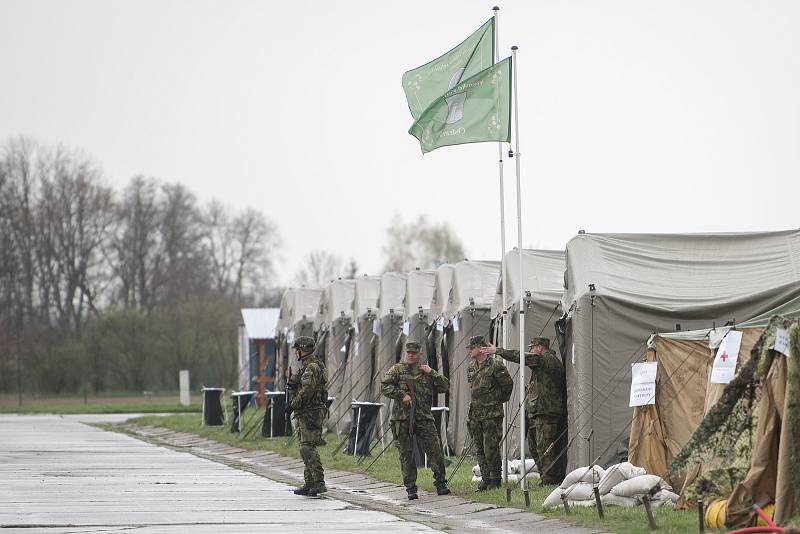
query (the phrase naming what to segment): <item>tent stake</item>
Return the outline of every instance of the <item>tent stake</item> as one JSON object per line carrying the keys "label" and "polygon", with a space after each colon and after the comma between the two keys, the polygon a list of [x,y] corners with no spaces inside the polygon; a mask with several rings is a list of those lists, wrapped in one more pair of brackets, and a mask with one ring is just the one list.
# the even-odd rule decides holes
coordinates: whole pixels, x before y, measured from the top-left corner
{"label": "tent stake", "polygon": [[653,513],[651,505],[650,495],[648,493],[642,497],[642,501],[646,512],[650,530],[654,530],[658,528],[657,527]]}
{"label": "tent stake", "polygon": [[704,513],[704,503],[702,499],[698,499],[697,503],[698,511],[698,532],[701,534],[705,531]]}
{"label": "tent stake", "polygon": [[604,520],[604,513],[603,506],[601,500],[598,486],[594,486],[593,491],[597,509],[599,518]]}

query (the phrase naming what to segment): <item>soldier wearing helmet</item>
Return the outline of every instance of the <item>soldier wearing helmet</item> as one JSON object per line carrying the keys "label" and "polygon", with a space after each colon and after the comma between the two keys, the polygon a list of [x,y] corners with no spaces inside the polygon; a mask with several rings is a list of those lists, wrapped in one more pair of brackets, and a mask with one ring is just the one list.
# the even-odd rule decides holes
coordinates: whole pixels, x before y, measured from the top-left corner
{"label": "soldier wearing helmet", "polygon": [[327,374],[322,363],[313,357],[315,342],[312,337],[302,336],[296,339],[292,346],[301,363],[298,372],[292,377],[291,386],[296,388],[290,402],[290,410],[294,413],[298,425],[300,440],[299,451],[305,465],[304,476],[304,486],[294,490],[294,494],[314,496],[327,491],[324,480],[324,471],[316,446],[322,443],[322,432],[324,420],[328,416],[327,399]]}
{"label": "soldier wearing helmet", "polygon": [[[529,352],[525,352],[525,365],[531,369],[532,375],[528,386],[526,406],[528,425],[528,447],[541,475],[540,485],[560,485],[565,476],[566,464],[566,400],[565,371],[562,362],[550,347],[550,340],[545,337],[534,337],[529,346]],[[509,361],[520,363],[520,351],[500,348],[489,345],[481,349],[485,354],[496,354]]]}

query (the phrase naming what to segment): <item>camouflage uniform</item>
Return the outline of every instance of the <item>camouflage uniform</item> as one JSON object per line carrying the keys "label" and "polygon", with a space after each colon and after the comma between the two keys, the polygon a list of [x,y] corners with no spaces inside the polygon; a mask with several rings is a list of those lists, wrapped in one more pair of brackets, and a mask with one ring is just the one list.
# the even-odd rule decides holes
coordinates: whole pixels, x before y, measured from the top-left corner
{"label": "camouflage uniform", "polygon": [[[298,424],[300,443],[299,450],[305,466],[304,475],[306,489],[314,486],[324,488],[324,471],[316,446],[322,443],[322,431],[324,420],[328,417],[327,398],[327,373],[322,364],[309,353],[302,357],[299,370],[292,378],[292,382],[298,386],[291,399],[290,405]],[[305,343],[308,347],[309,341],[313,352],[313,339],[304,336],[299,338],[297,344]]]}
{"label": "camouflage uniform", "polygon": [[[525,353],[525,364],[532,370],[532,377],[528,387],[527,398],[528,438],[528,447],[535,462],[540,471],[542,484],[560,484],[564,479],[566,468],[566,395],[564,366],[553,350],[549,349],[549,338],[533,338],[531,344],[548,347],[547,351],[541,355]],[[496,354],[509,361],[520,363],[519,351],[498,348]]]}
{"label": "camouflage uniform", "polygon": [[[513,381],[505,366],[490,355],[481,363],[474,359],[470,363],[467,369],[467,377],[471,393],[471,398],[468,415],[467,425],[473,441],[483,480],[477,490],[484,490],[493,486],[500,487],[501,482],[502,464],[500,445],[503,435],[503,403],[507,401],[513,389]],[[483,336],[474,336],[469,340],[468,349],[486,346]]]}
{"label": "camouflage uniform", "polygon": [[[393,435],[399,450],[403,482],[409,493],[409,498],[416,498],[416,488],[417,470],[413,446],[413,437],[418,440],[426,454],[432,471],[437,489],[440,494],[445,494],[446,484],[444,456],[440,437],[436,429],[431,407],[438,394],[447,392],[449,388],[449,380],[435,370],[425,373],[419,369],[419,365],[402,362],[394,365],[383,375],[381,391],[384,396],[394,400],[391,417]],[[414,399],[416,405],[415,434],[409,436],[410,408],[401,401],[407,393]],[[420,352],[420,343],[410,342],[406,344],[407,351]],[[413,386],[413,394],[409,385]]]}

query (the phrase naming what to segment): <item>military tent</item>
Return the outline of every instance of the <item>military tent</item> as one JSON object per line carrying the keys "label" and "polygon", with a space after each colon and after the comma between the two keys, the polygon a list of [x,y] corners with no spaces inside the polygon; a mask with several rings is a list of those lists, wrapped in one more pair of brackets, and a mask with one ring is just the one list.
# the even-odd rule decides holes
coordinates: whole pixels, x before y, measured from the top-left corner
{"label": "military tent", "polygon": [[[710,373],[716,351],[725,336],[734,326],[719,326],[706,329],[654,334],[650,337],[645,360],[659,363],[654,404],[634,408],[629,443],[629,461],[647,469],[648,473],[666,477],[674,488],[680,489],[689,485],[704,471],[718,467],[712,462],[690,467],[687,471],[668,473],[668,468],[674,458],[686,444],[704,417],[720,398],[725,385],[710,383]],[[746,363],[755,344],[768,325],[770,316],[779,315],[790,318],[800,317],[800,297],[766,313],[737,325],[736,329],[743,333],[737,361],[738,369]]]}
{"label": "military tent", "polygon": [[345,380],[349,382],[347,386],[348,390],[343,394],[343,402],[358,401],[372,401],[372,370],[376,347],[376,336],[374,330],[374,323],[378,316],[381,291],[381,277],[364,275],[355,280],[355,289],[353,305],[354,324],[353,339],[348,357]]}
{"label": "military tent", "polygon": [[445,333],[445,342],[449,359],[448,376],[450,381],[449,402],[448,440],[452,450],[460,453],[467,444],[467,419],[470,396],[466,373],[469,356],[466,344],[472,336],[482,335],[489,339],[491,331],[491,309],[496,294],[501,265],[499,261],[473,261],[463,260],[454,266],[449,294],[443,313],[450,321]]}
{"label": "military tent", "polygon": [[329,430],[341,433],[349,431],[350,421],[349,412],[350,398],[342,399],[348,391],[350,380],[346,376],[348,369],[346,363],[352,339],[353,304],[355,291],[355,281],[350,279],[339,279],[333,281],[324,288],[320,302],[316,323],[321,346],[324,347],[324,358],[328,375],[328,395],[334,398],[326,424]]}
{"label": "military tent", "polygon": [[403,301],[405,293],[407,275],[403,273],[387,272],[381,276],[380,281],[381,293],[379,310],[374,329],[376,333],[376,347],[374,364],[372,368],[372,402],[383,402],[387,400],[381,397],[380,389],[382,376],[392,365],[398,361],[402,353],[400,345],[403,325]]}
{"label": "military tent", "polygon": [[[508,312],[506,321],[496,321],[496,339],[500,347],[504,340],[507,348],[519,349],[519,299],[525,297],[525,333],[526,345],[531,338],[541,336],[548,337],[551,341],[551,347],[561,356],[556,340],[556,322],[561,316],[561,303],[565,265],[564,251],[542,250],[523,250],[523,278],[520,282],[519,255],[516,248],[505,255],[505,279],[499,282],[492,308],[492,317],[496,319],[501,318],[505,302]],[[519,431],[517,426],[517,417],[519,410],[518,365],[510,362],[506,365],[514,380],[515,388],[508,406],[510,411],[507,417],[512,428],[508,434],[509,456],[519,455]],[[526,369],[525,384],[529,383],[530,371]],[[507,328],[507,337],[504,337],[502,324]]]}
{"label": "military tent", "polygon": [[283,293],[280,308],[277,330],[278,352],[276,378],[278,383],[276,389],[282,390],[285,385],[290,367],[293,371],[297,371],[297,363],[291,350],[291,345],[296,337],[303,336],[314,337],[315,327],[315,322],[323,290],[302,287],[288,289]]}
{"label": "military tent", "polygon": [[568,462],[570,468],[589,464],[597,459],[604,466],[626,457],[632,411],[628,408],[631,363],[642,360],[649,334],[684,329],[698,329],[752,318],[800,296],[800,232],[793,230],[778,232],[710,234],[580,234],[569,241],[566,250],[567,276],[562,305],[565,311],[563,339],[566,355],[570,444]]}
{"label": "military tent", "polygon": [[[446,376],[449,376],[449,360],[445,338],[445,332],[449,328],[447,320],[444,315],[444,308],[448,300],[452,281],[452,276],[455,266],[450,264],[442,264],[435,271],[434,286],[428,313],[428,331],[426,341],[426,355],[429,361],[434,360],[439,364],[438,370]],[[439,405],[447,406],[449,398],[449,394],[441,396]]]}

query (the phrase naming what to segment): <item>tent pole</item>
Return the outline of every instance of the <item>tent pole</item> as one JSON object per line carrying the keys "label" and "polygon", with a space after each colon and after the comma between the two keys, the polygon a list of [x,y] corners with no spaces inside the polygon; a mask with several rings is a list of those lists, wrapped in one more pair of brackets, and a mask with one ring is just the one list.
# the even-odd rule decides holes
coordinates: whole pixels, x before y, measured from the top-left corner
{"label": "tent pole", "polygon": [[[508,328],[506,311],[508,307],[508,289],[505,257],[506,249],[505,220],[505,202],[502,142],[498,142],[498,161],[500,206],[501,278],[502,300],[502,310],[498,317],[502,333],[502,348],[508,348]],[[494,62],[497,63],[499,58],[499,34],[498,30],[499,14],[499,6],[493,6],[493,12],[495,33],[494,52]],[[509,450],[508,441],[504,440],[501,453],[502,463],[502,479],[505,486],[508,482],[508,456]],[[503,435],[507,435],[510,415],[510,404],[505,402],[503,417]],[[504,366],[505,360],[502,360]]]}
{"label": "tent pole", "polygon": [[[517,205],[518,271],[520,280],[524,280],[522,252],[523,248],[522,225],[521,196],[521,171],[519,141],[518,99],[517,78],[517,45],[511,47],[512,53],[513,79],[515,139],[515,156]],[[518,321],[520,365],[519,374],[519,398],[520,461],[520,472],[524,474],[527,470],[525,464],[525,419],[526,415],[525,406],[526,399],[525,390],[525,298],[524,292],[520,290],[519,307],[519,317]],[[520,486],[528,502],[528,494],[526,476],[520,478]]]}

